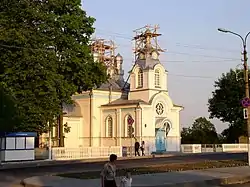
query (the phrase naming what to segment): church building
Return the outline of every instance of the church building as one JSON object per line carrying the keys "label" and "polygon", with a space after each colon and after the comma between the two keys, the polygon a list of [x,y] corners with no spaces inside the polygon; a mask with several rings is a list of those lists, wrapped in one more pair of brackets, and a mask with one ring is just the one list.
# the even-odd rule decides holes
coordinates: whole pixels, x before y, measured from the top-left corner
{"label": "church building", "polygon": [[73,148],[84,147],[134,146],[135,141],[142,142],[143,140],[148,147],[149,145],[151,152],[180,151],[180,144],[181,140],[180,131],[180,112],[184,107],[175,105],[169,96],[168,83],[167,85],[168,76],[168,72],[161,63],[159,57],[162,51],[157,42],[157,38],[161,35],[157,33],[157,27],[146,26],[144,28],[136,30],[134,39],[135,43],[135,62],[129,74],[128,80],[124,80],[123,62],[123,57],[119,54],[115,54],[113,42],[99,39],[95,40],[92,45],[92,52],[95,60],[99,63],[104,63],[107,67],[107,72],[110,76],[109,81],[97,89],[72,96],[75,103],[74,107],[64,106],[64,114],[63,122],[70,128],[69,132],[65,133],[65,147]]}

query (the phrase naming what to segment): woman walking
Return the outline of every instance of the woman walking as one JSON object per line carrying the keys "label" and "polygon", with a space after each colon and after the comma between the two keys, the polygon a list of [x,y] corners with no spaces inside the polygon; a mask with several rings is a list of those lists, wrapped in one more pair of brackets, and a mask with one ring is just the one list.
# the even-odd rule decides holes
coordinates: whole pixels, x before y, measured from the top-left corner
{"label": "woman walking", "polygon": [[111,154],[109,158],[109,162],[105,164],[103,169],[101,173],[101,177],[102,187],[117,187],[115,179],[116,175],[116,167],[115,162],[117,159],[117,155],[113,154]]}
{"label": "woman walking", "polygon": [[141,146],[142,156],[145,156],[145,152],[144,154],[145,148],[145,143],[146,142],[142,141]]}

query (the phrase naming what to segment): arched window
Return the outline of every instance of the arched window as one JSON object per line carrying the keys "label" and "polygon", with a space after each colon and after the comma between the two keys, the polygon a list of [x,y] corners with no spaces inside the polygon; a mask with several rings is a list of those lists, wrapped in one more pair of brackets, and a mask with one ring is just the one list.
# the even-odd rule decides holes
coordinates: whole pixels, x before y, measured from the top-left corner
{"label": "arched window", "polygon": [[138,87],[143,87],[143,73],[141,68],[138,72]]}
{"label": "arched window", "polygon": [[157,69],[155,71],[155,87],[158,87],[159,89],[160,85],[160,71],[161,70]]}
{"label": "arched window", "polygon": [[133,125],[128,125],[127,137],[131,137],[130,138],[134,137],[134,129]]}
{"label": "arched window", "polygon": [[169,122],[165,122],[167,123],[164,123],[164,126],[166,130],[166,137],[171,129],[171,126]]}
{"label": "arched window", "polygon": [[134,136],[134,121],[131,115],[127,114],[129,115],[126,115],[125,120],[124,136],[126,137],[130,137],[130,138]]}
{"label": "arched window", "polygon": [[108,118],[107,116],[106,123],[106,136],[109,137],[113,137],[113,121],[111,116],[109,116]]}

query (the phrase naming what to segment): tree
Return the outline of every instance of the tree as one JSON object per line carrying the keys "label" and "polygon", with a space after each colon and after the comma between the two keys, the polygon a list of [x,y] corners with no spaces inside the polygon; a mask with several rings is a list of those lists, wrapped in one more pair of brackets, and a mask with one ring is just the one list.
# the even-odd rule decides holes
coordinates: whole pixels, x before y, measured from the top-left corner
{"label": "tree", "polygon": [[91,17],[87,17],[85,12],[80,8],[81,2],[80,0],[67,1],[63,0],[54,0],[46,6],[49,17],[47,27],[43,32],[50,35],[53,39],[51,45],[55,51],[55,54],[59,57],[58,60],[59,68],[57,73],[64,78],[58,82],[58,94],[60,102],[60,115],[58,116],[59,136],[59,145],[63,147],[63,126],[62,109],[63,103],[71,103],[71,99],[70,96],[76,92],[80,93],[98,86],[107,80],[106,68],[100,63],[94,63],[93,57],[92,57],[89,45],[90,38],[94,31],[93,24],[95,20]]}
{"label": "tree", "polygon": [[189,126],[189,128],[184,128],[186,127],[182,128],[181,135],[181,143],[184,144],[192,144],[194,141],[195,143],[194,138],[192,135],[192,130]]}
{"label": "tree", "polygon": [[215,118],[219,119],[223,122],[229,123],[229,127],[224,133],[225,135],[230,136],[228,139],[231,142],[235,142],[239,136],[247,134],[246,123],[243,117],[241,102],[245,95],[243,75],[243,72],[239,70],[235,71],[231,69],[228,73],[222,75],[215,83],[214,88],[215,86],[215,91],[212,92],[212,97],[208,101],[210,116],[210,118]]}
{"label": "tree", "polygon": [[43,46],[46,44],[45,36],[38,32],[37,23],[43,19],[40,11],[35,11],[37,7],[34,3],[32,4],[27,1],[8,1],[4,0],[0,2],[0,45],[0,80],[5,89],[9,89],[9,94],[15,98],[18,112],[18,117],[16,118],[22,119],[16,128],[23,131],[33,131],[41,133],[46,131],[48,121],[52,121],[55,115],[59,112],[57,108],[58,101],[55,88],[56,84],[54,79],[59,79],[59,77],[56,73],[56,64],[52,63],[56,59],[54,55]]}
{"label": "tree", "polygon": [[221,133],[222,134],[218,134],[218,143],[221,144],[227,143],[227,140],[225,136]]}
{"label": "tree", "polygon": [[239,142],[239,137],[243,134],[241,133],[245,130],[240,128],[242,128],[242,126],[238,127],[235,125],[230,125],[229,127],[223,130],[221,134],[224,138],[224,142],[227,143],[235,143]]}
{"label": "tree", "polygon": [[[8,92],[1,84],[0,87],[0,124],[0,132],[11,132],[15,131],[15,127],[17,127],[19,122],[19,121],[20,120],[16,119],[17,115],[17,112],[15,103],[15,99],[9,95],[8,96]],[[1,125],[3,124],[9,124],[7,125]]]}
{"label": "tree", "polygon": [[41,133],[48,131],[48,122],[54,123],[55,117],[62,115],[62,103],[72,103],[71,96],[77,92],[89,90],[98,86],[107,80],[106,69],[101,63],[95,63],[91,54],[89,44],[90,38],[94,31],[93,24],[95,19],[87,16],[85,11],[80,8],[81,4],[81,0],[73,0],[69,1],[63,0],[53,0],[49,1],[45,0],[38,1],[34,0],[29,1],[25,0],[2,0],[0,3],[0,82],[5,85],[16,100],[18,109],[18,117],[23,120],[19,122],[19,129]]}
{"label": "tree", "polygon": [[213,124],[204,117],[200,117],[196,119],[190,128],[183,128],[182,132],[181,133],[182,139],[182,143],[197,144],[213,144],[218,143],[218,136],[215,128]]}

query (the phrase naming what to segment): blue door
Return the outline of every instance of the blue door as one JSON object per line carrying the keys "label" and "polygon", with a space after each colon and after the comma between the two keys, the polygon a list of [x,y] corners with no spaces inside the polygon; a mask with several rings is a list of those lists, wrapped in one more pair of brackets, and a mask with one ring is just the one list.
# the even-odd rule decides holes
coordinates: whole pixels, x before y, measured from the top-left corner
{"label": "blue door", "polygon": [[165,133],[166,133],[164,128],[156,128],[155,131],[156,137],[155,144],[156,148],[156,152],[164,152],[166,151],[165,138]]}

